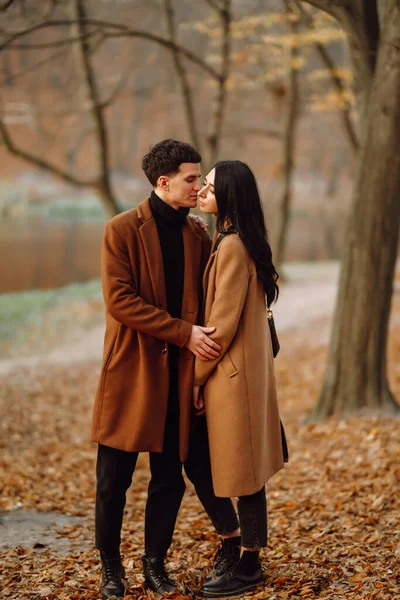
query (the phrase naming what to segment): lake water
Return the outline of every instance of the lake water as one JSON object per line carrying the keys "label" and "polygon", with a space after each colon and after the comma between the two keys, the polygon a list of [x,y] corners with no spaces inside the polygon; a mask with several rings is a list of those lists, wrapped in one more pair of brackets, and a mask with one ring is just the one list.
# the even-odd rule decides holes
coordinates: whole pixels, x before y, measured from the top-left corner
{"label": "lake water", "polygon": [[60,287],[75,281],[83,281],[99,277],[101,240],[105,222],[100,220],[52,219],[39,215],[26,218],[0,220],[0,293],[37,289]]}
{"label": "lake water", "polygon": [[[106,219],[77,217],[63,218],[56,218],[44,213],[20,217],[0,219],[0,293],[37,289],[57,288],[73,282],[80,282],[100,277],[100,259],[101,241]],[[297,261],[338,258],[344,227],[343,221],[323,224],[320,215],[294,214],[290,225],[286,261]]]}

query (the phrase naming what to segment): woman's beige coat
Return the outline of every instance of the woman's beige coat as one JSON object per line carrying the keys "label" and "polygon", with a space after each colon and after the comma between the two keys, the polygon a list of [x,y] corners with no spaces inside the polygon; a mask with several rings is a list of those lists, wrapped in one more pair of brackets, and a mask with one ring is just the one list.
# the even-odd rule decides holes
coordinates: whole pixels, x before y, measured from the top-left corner
{"label": "woman's beige coat", "polygon": [[214,490],[218,497],[229,497],[250,495],[260,490],[271,476],[284,467],[281,431],[275,381],[272,348],[266,310],[265,296],[262,285],[257,276],[255,264],[237,234],[230,234],[225,237],[211,255],[204,274],[203,285],[205,298],[204,313],[204,323],[208,326],[216,326],[216,331],[210,337],[222,346],[221,356],[213,361],[205,362],[195,359],[195,385],[203,386],[208,429]]}

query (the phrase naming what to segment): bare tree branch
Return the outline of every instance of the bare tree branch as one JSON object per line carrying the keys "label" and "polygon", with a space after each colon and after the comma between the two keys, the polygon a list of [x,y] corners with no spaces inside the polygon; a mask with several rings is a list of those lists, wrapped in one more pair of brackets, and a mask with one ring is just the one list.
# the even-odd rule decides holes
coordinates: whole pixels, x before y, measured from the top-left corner
{"label": "bare tree branch", "polygon": [[109,148],[107,131],[97,83],[96,75],[92,65],[90,54],[90,48],[86,38],[87,30],[87,20],[85,0],[75,0],[74,5],[74,11],[77,22],[76,27],[80,38],[78,43],[79,55],[86,91],[90,104],[90,110],[95,126],[99,164],[100,173],[97,184],[97,188],[101,196],[107,210],[110,215],[119,213],[118,203],[113,192],[110,180],[110,171]]}
{"label": "bare tree branch", "polygon": [[4,12],[13,4],[17,0],[7,0],[5,3],[5,5],[1,7],[1,11]]}
{"label": "bare tree branch", "polygon": [[214,0],[205,0],[205,1],[210,7],[219,12],[222,10],[221,6]]}
{"label": "bare tree branch", "polygon": [[220,11],[220,16],[223,32],[221,55],[221,62],[222,64],[217,91],[215,99],[215,107],[212,131],[209,136],[210,152],[210,158],[211,164],[215,163],[217,159],[219,150],[226,99],[226,88],[230,70],[231,58],[231,23],[232,19],[231,10],[231,0],[224,0],[223,7]]}
{"label": "bare tree branch", "polygon": [[[321,42],[316,42],[314,46],[327,70],[336,89],[339,97],[341,98],[346,90],[341,78],[337,75],[335,64],[326,47]],[[345,130],[347,132],[348,138],[352,147],[353,151],[357,151],[359,143],[357,134],[352,120],[350,103],[347,103],[340,111]],[[300,13],[301,19],[309,29],[315,29],[314,21],[312,17],[304,8],[299,0],[295,0],[296,5]]]}
{"label": "bare tree branch", "polygon": [[100,103],[101,108],[104,110],[114,103],[117,98],[119,97],[126,86],[128,80],[130,68],[131,69],[133,64],[129,64],[124,73],[120,75],[119,79],[114,89],[110,94],[108,98]]}
{"label": "bare tree branch", "polygon": [[351,4],[352,0],[302,0],[300,1],[305,2],[329,14],[340,20],[341,12],[347,5]]}
{"label": "bare tree branch", "polygon": [[[18,79],[24,76],[28,73],[33,71],[41,67],[45,64],[47,64],[64,54],[65,54],[68,49],[64,48],[54,53],[51,56],[47,57],[28,67],[22,70],[12,74],[12,80],[13,82]],[[4,81],[0,81],[0,85],[4,85],[5,83]]]}
{"label": "bare tree branch", "polygon": [[97,40],[92,40],[91,42],[91,46],[89,50],[89,52],[90,56],[94,55],[98,50],[107,40],[108,39],[104,36],[103,32],[97,32],[99,33],[98,38]]}
{"label": "bare tree branch", "polygon": [[[214,68],[191,51],[160,36],[144,31],[133,29],[126,25],[91,18],[84,21],[86,25],[97,26],[99,32],[103,27],[103,34],[106,39],[117,39],[121,37],[129,37],[143,39],[156,43],[170,50],[175,50],[188,60],[199,67],[216,81],[219,81],[220,76]],[[0,30],[0,34],[7,39],[0,44],[0,51],[10,46],[19,39],[37,31],[47,28],[56,27],[69,27],[77,23],[76,20],[61,19],[39,23],[19,32],[15,32],[8,36],[4,30]]]}
{"label": "bare tree branch", "polygon": [[94,122],[99,160],[99,176],[95,179],[86,181],[78,178],[69,172],[49,162],[23,150],[15,145],[4,122],[0,121],[0,133],[4,143],[9,152],[27,161],[32,164],[45,170],[71,184],[82,187],[86,186],[95,189],[100,195],[103,204],[108,215],[112,216],[119,212],[118,204],[113,193],[110,181],[110,171],[109,150],[106,126],[104,121],[103,108],[100,101],[96,78],[91,62],[90,50],[86,20],[85,0],[74,0],[73,8],[76,19],[70,22],[78,35],[72,39],[77,39],[77,48],[87,95],[90,103],[90,112]]}
{"label": "bare tree branch", "polygon": [[0,133],[5,146],[10,153],[26,161],[35,166],[45,170],[50,173],[62,179],[68,183],[81,187],[88,186],[93,186],[95,182],[82,180],[77,178],[50,162],[36,156],[21,149],[15,145],[3,121],[0,119]]}
{"label": "bare tree branch", "polygon": [[87,32],[83,38],[79,37],[75,37],[63,39],[45,43],[41,43],[35,44],[34,43],[28,44],[13,44],[12,47],[13,49],[26,50],[35,50],[50,49],[71,44],[82,40],[87,40],[99,32],[95,31],[93,32]]}
{"label": "bare tree branch", "polygon": [[[279,207],[279,211],[277,228],[277,241],[276,246],[275,257],[278,270],[283,263],[290,215],[290,209],[292,202],[292,186],[294,166],[296,126],[299,114],[299,77],[295,62],[299,55],[299,49],[295,46],[290,48],[289,53],[287,83],[287,92],[285,110],[282,132],[281,159],[281,182],[282,186]],[[292,35],[296,35],[298,31],[298,20],[291,18],[293,15],[293,5],[291,0],[283,0],[283,4],[286,15],[289,30]]]}
{"label": "bare tree branch", "polygon": [[368,100],[376,64],[378,43],[380,35],[376,1],[372,0],[300,0],[325,11],[338,19],[347,35],[354,76],[354,87],[362,122],[368,108]]}
{"label": "bare tree branch", "polygon": [[173,0],[164,0],[164,8],[166,19],[169,41],[173,44],[172,53],[173,61],[176,73],[180,84],[191,141],[194,147],[201,153],[201,145],[196,124],[196,119],[195,115],[192,91],[188,79],[186,70],[181,59],[181,55],[177,49],[175,21],[174,17]]}

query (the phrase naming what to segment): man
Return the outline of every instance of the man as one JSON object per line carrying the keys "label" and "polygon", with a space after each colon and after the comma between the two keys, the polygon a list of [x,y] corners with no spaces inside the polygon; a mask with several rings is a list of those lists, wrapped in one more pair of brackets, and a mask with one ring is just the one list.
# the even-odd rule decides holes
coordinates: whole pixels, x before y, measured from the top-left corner
{"label": "man", "polygon": [[164,569],[164,559],[172,540],[175,523],[185,488],[182,472],[182,464],[214,526],[223,539],[215,571],[219,574],[237,559],[240,548],[237,517],[230,499],[216,498],[213,492],[205,420],[200,418],[190,435],[192,420],[191,413],[194,357],[212,361],[222,349],[206,335],[215,329],[198,327],[202,276],[209,256],[211,243],[208,236],[187,215],[197,202],[201,157],[190,145],[166,139],[153,147],[143,160],[143,169],[154,189],[150,197],[133,209],[114,217],[106,226],[102,252],[102,281],[106,312],[106,328],[103,362],[93,415],[92,440],[98,442],[96,512],[96,546],[100,551],[102,563],[101,598],[124,597],[124,573],[120,557],[120,537],[126,492],[130,485],[139,451],[149,452],[151,473],[145,517],[145,554],[142,559],[146,583],[153,591],[162,594],[174,591],[175,586]]}

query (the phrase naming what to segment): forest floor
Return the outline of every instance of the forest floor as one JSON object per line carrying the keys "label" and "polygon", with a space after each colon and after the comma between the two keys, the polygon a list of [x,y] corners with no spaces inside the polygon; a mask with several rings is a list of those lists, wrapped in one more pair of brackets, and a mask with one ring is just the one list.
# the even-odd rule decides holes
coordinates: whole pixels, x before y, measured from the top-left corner
{"label": "forest floor", "polygon": [[[289,443],[290,463],[267,484],[270,544],[262,554],[266,584],[248,597],[275,600],[308,598],[400,600],[400,421],[387,415],[365,414],[345,419],[330,419],[317,423],[307,423],[307,417],[316,400],[324,372],[337,279],[337,264],[289,265],[275,316],[282,349],[275,362],[281,412]],[[97,599],[101,565],[93,544],[96,446],[88,441],[92,405],[100,368],[103,331],[103,309],[98,281],[54,292],[0,297],[0,493],[0,599],[64,600]],[[219,540],[202,509],[189,482],[166,566],[179,585],[179,593],[173,597],[198,598],[197,590],[209,568]],[[156,598],[144,588],[141,567],[144,507],[149,476],[147,455],[141,454],[128,497],[123,532],[122,550],[132,599]],[[389,377],[393,390],[400,401],[400,279],[397,275],[392,311],[389,345]]]}

